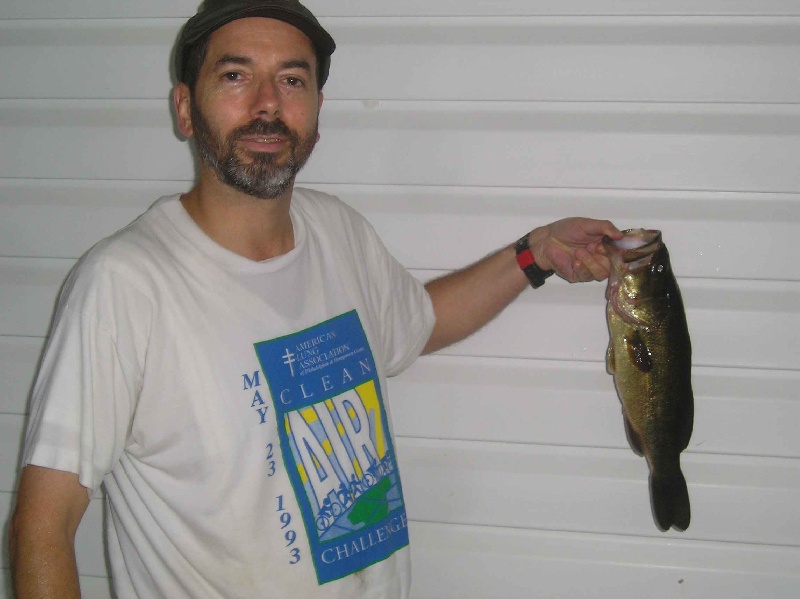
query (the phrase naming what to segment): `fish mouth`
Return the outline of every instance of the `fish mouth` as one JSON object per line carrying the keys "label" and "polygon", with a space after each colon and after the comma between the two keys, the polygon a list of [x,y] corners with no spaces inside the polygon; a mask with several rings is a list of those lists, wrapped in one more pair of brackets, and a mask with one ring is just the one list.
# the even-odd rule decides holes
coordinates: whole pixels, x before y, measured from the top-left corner
{"label": "fish mouth", "polygon": [[629,229],[622,232],[624,237],[618,240],[613,240],[608,237],[603,238],[603,243],[610,254],[630,269],[635,269],[648,263],[650,258],[662,245],[661,230],[645,229]]}

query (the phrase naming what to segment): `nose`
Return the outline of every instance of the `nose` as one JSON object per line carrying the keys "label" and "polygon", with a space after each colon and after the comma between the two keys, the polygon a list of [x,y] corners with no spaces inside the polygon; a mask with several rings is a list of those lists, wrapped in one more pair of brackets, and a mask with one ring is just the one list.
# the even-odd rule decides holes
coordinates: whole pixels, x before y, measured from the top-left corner
{"label": "nose", "polygon": [[253,101],[252,112],[254,118],[258,118],[271,120],[277,117],[280,111],[281,99],[279,90],[275,82],[268,79],[264,79],[256,86]]}

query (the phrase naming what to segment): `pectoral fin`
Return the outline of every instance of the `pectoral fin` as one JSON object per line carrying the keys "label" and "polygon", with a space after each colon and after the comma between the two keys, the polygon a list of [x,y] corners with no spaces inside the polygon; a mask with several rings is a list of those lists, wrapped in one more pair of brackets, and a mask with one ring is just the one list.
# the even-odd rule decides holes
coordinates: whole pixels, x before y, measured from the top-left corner
{"label": "pectoral fin", "polygon": [[653,362],[652,355],[639,331],[635,330],[631,336],[625,338],[626,345],[631,362],[642,372],[650,372],[653,367]]}
{"label": "pectoral fin", "polygon": [[632,426],[626,414],[623,413],[626,436],[632,450],[640,457],[644,455],[640,436]]}
{"label": "pectoral fin", "polygon": [[615,363],[614,352],[613,341],[610,341],[607,349],[606,358],[606,367],[607,373],[613,375],[615,372]]}

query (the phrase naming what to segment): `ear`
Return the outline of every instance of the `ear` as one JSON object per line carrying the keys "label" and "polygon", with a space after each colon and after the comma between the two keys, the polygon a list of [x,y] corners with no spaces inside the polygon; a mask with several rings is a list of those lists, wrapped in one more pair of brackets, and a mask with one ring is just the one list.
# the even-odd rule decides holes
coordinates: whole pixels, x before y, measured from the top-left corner
{"label": "ear", "polygon": [[193,133],[193,127],[191,117],[191,94],[187,85],[181,82],[176,85],[173,91],[173,101],[177,122],[177,126],[180,132],[186,137],[192,137]]}

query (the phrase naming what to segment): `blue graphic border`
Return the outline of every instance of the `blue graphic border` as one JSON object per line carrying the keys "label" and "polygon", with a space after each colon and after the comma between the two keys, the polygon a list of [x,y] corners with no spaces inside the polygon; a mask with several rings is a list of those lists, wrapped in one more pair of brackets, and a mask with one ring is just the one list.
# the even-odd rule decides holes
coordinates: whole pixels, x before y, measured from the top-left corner
{"label": "blue graphic border", "polygon": [[[353,310],[302,331],[253,345],[272,396],[284,463],[300,506],[319,585],[336,580],[384,560],[408,543],[407,519],[389,426],[374,359],[357,312]],[[325,402],[349,393],[370,382],[374,384],[386,448],[386,458],[363,474],[364,489],[358,498],[354,493],[348,511],[336,514],[337,520],[330,522],[326,534],[320,534],[318,505],[312,505],[297,466],[299,451],[287,429],[290,415],[306,409],[323,406]],[[352,519],[356,506],[368,515],[360,528],[358,519]],[[377,523],[369,514],[371,504],[380,519]],[[336,521],[345,522],[352,531],[337,525]]]}

